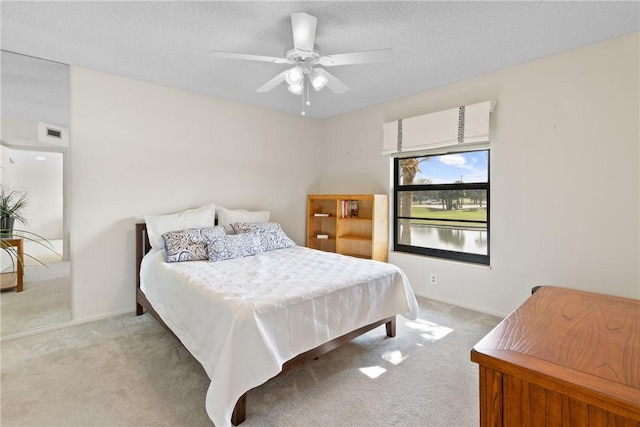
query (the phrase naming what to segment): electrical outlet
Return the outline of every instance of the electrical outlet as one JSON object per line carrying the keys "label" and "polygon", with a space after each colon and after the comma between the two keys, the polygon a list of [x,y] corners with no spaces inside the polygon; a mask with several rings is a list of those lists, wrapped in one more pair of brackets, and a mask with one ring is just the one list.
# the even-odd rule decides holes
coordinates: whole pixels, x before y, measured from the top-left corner
{"label": "electrical outlet", "polygon": [[431,285],[436,285],[437,283],[437,276],[434,274],[433,273],[430,277],[430,281]]}

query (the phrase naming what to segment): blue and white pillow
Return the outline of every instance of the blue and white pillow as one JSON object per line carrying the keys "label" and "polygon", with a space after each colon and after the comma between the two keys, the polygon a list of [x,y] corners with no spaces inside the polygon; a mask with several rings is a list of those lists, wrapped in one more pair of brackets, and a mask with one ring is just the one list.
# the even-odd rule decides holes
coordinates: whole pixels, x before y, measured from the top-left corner
{"label": "blue and white pillow", "polygon": [[252,223],[239,222],[232,224],[234,231],[238,234],[253,232],[258,234],[260,238],[263,250],[268,251],[292,247],[296,246],[295,242],[288,237],[282,229],[280,224],[272,222]]}
{"label": "blue and white pillow", "polygon": [[213,262],[261,254],[263,250],[260,239],[257,233],[246,233],[242,234],[216,236],[207,243],[207,250],[209,262]]}
{"label": "blue and white pillow", "polygon": [[210,227],[192,228],[167,232],[161,235],[167,252],[167,262],[175,262],[204,260],[208,259],[206,247],[207,242],[218,236],[226,235],[224,226],[211,226]]}
{"label": "blue and white pillow", "polygon": [[269,221],[270,213],[269,211],[251,211],[243,209],[227,209],[217,205],[216,210],[218,221],[218,225],[225,225],[228,234],[235,234],[231,224],[238,222],[248,223],[265,222]]}

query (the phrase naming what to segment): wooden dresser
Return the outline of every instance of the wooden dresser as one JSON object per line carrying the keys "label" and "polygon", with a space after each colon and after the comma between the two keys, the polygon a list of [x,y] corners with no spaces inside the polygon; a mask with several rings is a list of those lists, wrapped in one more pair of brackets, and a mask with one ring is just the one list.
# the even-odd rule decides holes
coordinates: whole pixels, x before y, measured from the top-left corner
{"label": "wooden dresser", "polygon": [[617,426],[640,426],[640,300],[629,299],[554,287],[541,287],[530,298],[477,344],[471,352],[471,360],[479,364],[480,386],[480,426]]}

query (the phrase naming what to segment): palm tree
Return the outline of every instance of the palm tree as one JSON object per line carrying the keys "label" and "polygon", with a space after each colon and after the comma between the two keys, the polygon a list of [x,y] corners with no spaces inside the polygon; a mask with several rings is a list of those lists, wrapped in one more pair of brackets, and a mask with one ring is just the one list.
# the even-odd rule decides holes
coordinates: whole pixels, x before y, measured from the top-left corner
{"label": "palm tree", "polygon": [[[419,163],[428,159],[423,157],[421,158],[410,158],[400,159],[401,176],[402,178],[401,185],[412,185],[418,172],[422,172],[419,168]],[[410,218],[413,198],[413,192],[407,191],[402,192],[400,203],[400,216]],[[410,219],[400,219],[401,235],[400,241],[404,244],[411,245],[411,240]]]}

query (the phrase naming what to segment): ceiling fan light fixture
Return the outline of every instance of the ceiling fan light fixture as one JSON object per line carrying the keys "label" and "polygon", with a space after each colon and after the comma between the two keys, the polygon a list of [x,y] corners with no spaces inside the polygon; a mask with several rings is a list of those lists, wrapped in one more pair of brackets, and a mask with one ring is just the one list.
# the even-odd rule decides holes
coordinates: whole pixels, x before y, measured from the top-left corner
{"label": "ceiling fan light fixture", "polygon": [[296,85],[300,85],[304,76],[302,68],[299,66],[295,66],[288,71],[285,77],[285,78],[287,82],[290,86]]}
{"label": "ceiling fan light fixture", "polygon": [[346,92],[349,87],[323,67],[382,62],[389,61],[395,53],[389,48],[328,55],[322,55],[319,48],[315,42],[317,18],[305,12],[291,13],[291,20],[293,39],[293,48],[286,50],[284,56],[280,57],[218,51],[211,52],[211,54],[219,58],[241,59],[279,64],[288,64],[287,68],[281,70],[278,74],[255,90],[259,93],[267,93],[286,81],[290,93],[297,95],[302,95],[300,99],[302,110],[301,114],[305,116],[305,107],[310,105],[311,87],[316,91],[320,91],[326,86],[331,93],[340,94]]}
{"label": "ceiling fan light fixture", "polygon": [[302,94],[303,88],[302,82],[297,82],[299,83],[289,84],[288,89],[291,93],[298,95]]}
{"label": "ceiling fan light fixture", "polygon": [[313,69],[315,70],[312,70],[309,76],[309,81],[310,79],[311,84],[314,88],[317,91],[321,90],[328,82],[328,78],[320,71],[317,69]]}

